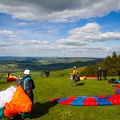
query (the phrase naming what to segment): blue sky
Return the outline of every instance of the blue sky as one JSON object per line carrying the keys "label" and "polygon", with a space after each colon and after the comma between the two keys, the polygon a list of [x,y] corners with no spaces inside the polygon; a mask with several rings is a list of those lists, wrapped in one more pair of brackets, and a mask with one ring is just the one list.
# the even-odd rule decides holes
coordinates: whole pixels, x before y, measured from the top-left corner
{"label": "blue sky", "polygon": [[73,0],[59,0],[61,1],[55,0],[4,0],[0,2],[0,56],[20,56],[43,57],[93,57],[98,58],[102,57],[103,58],[109,55],[111,55],[114,51],[118,54],[120,54],[120,0]]}

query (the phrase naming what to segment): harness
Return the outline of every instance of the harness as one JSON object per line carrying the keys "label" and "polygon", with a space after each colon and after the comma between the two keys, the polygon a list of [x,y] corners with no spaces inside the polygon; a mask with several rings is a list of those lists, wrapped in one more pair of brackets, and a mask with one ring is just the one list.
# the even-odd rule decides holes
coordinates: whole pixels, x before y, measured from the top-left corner
{"label": "harness", "polygon": [[26,91],[26,83],[29,82],[30,82],[30,86],[28,86],[32,88],[31,78],[30,77],[26,77],[24,80],[24,82],[23,86],[25,91]]}

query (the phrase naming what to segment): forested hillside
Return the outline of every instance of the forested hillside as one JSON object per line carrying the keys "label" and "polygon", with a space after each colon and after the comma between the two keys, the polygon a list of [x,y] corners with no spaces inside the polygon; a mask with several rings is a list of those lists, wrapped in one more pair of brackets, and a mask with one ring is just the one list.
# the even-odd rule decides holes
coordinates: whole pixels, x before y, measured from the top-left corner
{"label": "forested hillside", "polygon": [[97,70],[100,66],[102,70],[104,67],[107,69],[107,75],[112,76],[114,76],[118,75],[118,71],[120,70],[120,55],[117,55],[116,52],[113,52],[111,56],[108,55],[103,61],[98,62],[94,65],[89,64],[84,71],[81,72],[81,75],[96,75],[97,71]]}

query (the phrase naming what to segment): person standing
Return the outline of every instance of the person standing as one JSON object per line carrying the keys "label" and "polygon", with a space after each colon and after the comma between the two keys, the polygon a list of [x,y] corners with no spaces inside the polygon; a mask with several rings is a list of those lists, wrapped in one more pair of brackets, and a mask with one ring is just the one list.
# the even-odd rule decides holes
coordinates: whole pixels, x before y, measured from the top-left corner
{"label": "person standing", "polygon": [[99,67],[97,71],[98,80],[102,80],[101,77],[101,75],[102,71],[100,67]]}
{"label": "person standing", "polygon": [[120,79],[120,70],[118,70],[118,71],[119,81]]}
{"label": "person standing", "polygon": [[23,84],[23,78],[19,77],[21,76],[19,75],[16,80],[16,85],[18,86],[22,86]]}
{"label": "person standing", "polygon": [[30,69],[29,71],[28,69],[24,71],[23,84],[22,85],[25,92],[29,97],[31,100],[33,104],[34,97],[33,90],[35,87],[34,81],[33,80],[30,75]]}
{"label": "person standing", "polygon": [[8,72],[8,77],[11,75],[11,74],[12,73]]}
{"label": "person standing", "polygon": [[76,80],[78,76],[78,69],[77,71],[76,66],[74,66],[73,71],[71,75],[72,75],[72,80],[71,85],[77,86],[76,85],[76,81],[79,81],[77,80]]}
{"label": "person standing", "polygon": [[51,73],[47,70],[46,72],[45,70],[45,74],[48,79],[49,79],[49,74]]}
{"label": "person standing", "polygon": [[104,66],[103,73],[103,79],[106,80],[107,80],[107,70]]}

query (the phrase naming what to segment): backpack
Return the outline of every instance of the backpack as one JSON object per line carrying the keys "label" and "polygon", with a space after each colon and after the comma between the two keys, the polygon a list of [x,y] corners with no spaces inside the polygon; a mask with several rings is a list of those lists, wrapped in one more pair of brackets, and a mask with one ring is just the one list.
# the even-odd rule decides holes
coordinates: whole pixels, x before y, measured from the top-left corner
{"label": "backpack", "polygon": [[108,83],[113,83],[117,80],[114,78],[113,78],[109,80]]}
{"label": "backpack", "polygon": [[78,73],[76,74],[75,75],[75,79],[74,77],[75,81],[80,81],[80,77]]}
{"label": "backpack", "polygon": [[35,85],[33,79],[31,79],[32,87],[34,89],[35,89]]}
{"label": "backpack", "polygon": [[23,84],[23,78],[18,77],[16,80],[16,85],[18,86],[22,86]]}

